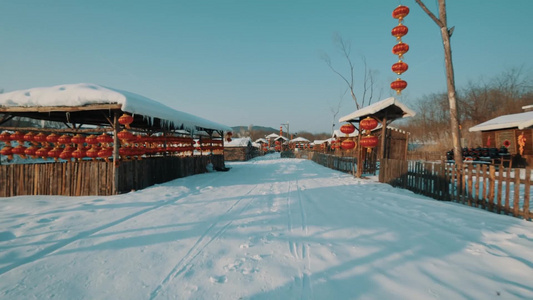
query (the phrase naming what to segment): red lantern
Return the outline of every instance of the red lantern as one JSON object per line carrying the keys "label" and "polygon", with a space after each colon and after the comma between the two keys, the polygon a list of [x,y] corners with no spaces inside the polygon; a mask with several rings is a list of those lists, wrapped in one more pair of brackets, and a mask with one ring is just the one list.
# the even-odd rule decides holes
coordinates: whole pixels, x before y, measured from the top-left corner
{"label": "red lantern", "polygon": [[37,147],[32,145],[32,146],[29,147],[23,152],[27,155],[32,156],[30,157],[35,158],[36,154],[36,152],[38,149]]}
{"label": "red lantern", "polygon": [[0,154],[8,157],[8,159],[13,159],[13,154],[12,149],[14,149],[10,146],[5,146],[0,150]]}
{"label": "red lantern", "polygon": [[97,155],[98,157],[108,159],[108,157],[112,156],[113,152],[113,149],[108,147],[104,147],[99,151],[98,151]]}
{"label": "red lantern", "polygon": [[25,134],[23,138],[25,140],[23,141],[33,142],[34,140],[35,134],[33,132],[29,132]]}
{"label": "red lantern", "polygon": [[398,63],[393,64],[392,69],[393,72],[399,75],[403,73],[408,70],[408,64],[405,63],[401,61],[397,62]]}
{"label": "red lantern", "polygon": [[99,149],[98,147],[91,147],[90,149],[86,151],[86,156],[94,159],[97,157],[98,157]]}
{"label": "red lantern", "polygon": [[35,134],[34,141],[37,142],[38,142],[42,144],[46,142],[47,136],[47,135],[41,132],[36,135]]}
{"label": "red lantern", "polygon": [[98,143],[97,137],[95,135],[91,135],[85,138],[85,142],[90,145],[94,145]]}
{"label": "red lantern", "polygon": [[39,148],[35,153],[35,155],[43,158],[44,160],[48,156],[48,152],[52,149],[48,147],[42,147],[44,148]]}
{"label": "red lantern", "polygon": [[120,118],[119,116],[118,122],[123,125],[128,129],[130,129],[130,125],[133,121],[134,119],[131,115],[124,113]]}
{"label": "red lantern", "polygon": [[341,132],[346,134],[348,135],[354,132],[355,130],[355,126],[352,124],[345,124],[341,126],[340,129]]}
{"label": "red lantern", "polygon": [[58,147],[53,148],[52,150],[48,151],[48,157],[53,157],[51,158],[57,159],[61,153],[62,151],[62,149]]}
{"label": "red lantern", "polygon": [[400,24],[392,29],[391,34],[391,35],[395,37],[399,40],[401,40],[401,37],[405,36],[408,32],[408,27]]}
{"label": "red lantern", "polygon": [[341,148],[345,150],[349,150],[354,149],[356,145],[354,141],[353,140],[345,139],[341,144]]}
{"label": "red lantern", "polygon": [[405,43],[401,42],[392,47],[392,53],[399,56],[400,58],[400,60],[403,56],[403,54],[407,53],[409,50],[409,45]]}
{"label": "red lantern", "polygon": [[363,130],[371,130],[375,129],[378,125],[378,121],[376,119],[369,117],[366,118],[360,121],[360,128]]}
{"label": "red lantern", "polygon": [[401,91],[407,87],[407,82],[398,78],[398,79],[392,82],[390,86],[391,86],[391,89],[396,90],[397,94],[401,94]]}
{"label": "red lantern", "polygon": [[11,141],[11,134],[9,132],[5,131],[0,134],[0,141],[1,141],[7,144]]}
{"label": "red lantern", "polygon": [[24,155],[25,155],[25,151],[27,148],[21,145],[18,145],[18,146],[12,149],[12,153],[20,156],[23,158],[25,158]]}
{"label": "red lantern", "polygon": [[399,5],[396,9],[394,9],[392,13],[392,17],[396,19],[399,19],[400,23],[402,21],[404,17],[408,15],[410,11],[408,7],[406,6]]}
{"label": "red lantern", "polygon": [[61,135],[58,139],[58,143],[60,144],[64,144],[63,145],[71,143],[71,141],[72,137],[70,135],[65,134]]}
{"label": "red lantern", "polygon": [[117,135],[117,137],[121,140],[125,141],[129,141],[134,139],[134,135],[130,132],[126,130],[121,130]]}
{"label": "red lantern", "polygon": [[46,137],[46,141],[50,143],[57,143],[59,138],[58,134],[52,133]]}
{"label": "red lantern", "polygon": [[18,141],[20,143],[22,143],[24,140],[24,134],[20,133],[22,132],[16,131],[15,133],[11,134],[11,140]]}
{"label": "red lantern", "polygon": [[71,142],[75,144],[81,145],[85,142],[85,138],[84,136],[80,134],[76,134],[73,138],[72,136]]}
{"label": "red lantern", "polygon": [[113,142],[113,138],[107,134],[105,132],[97,137],[97,141],[100,143],[104,144],[111,143]]}
{"label": "red lantern", "polygon": [[374,136],[368,135],[370,136],[361,137],[360,144],[361,147],[370,148],[376,147],[378,143],[378,138],[375,136]]}
{"label": "red lantern", "polygon": [[84,157],[85,157],[85,150],[79,148],[77,149],[76,150],[72,152],[72,157],[77,159],[80,160]]}
{"label": "red lantern", "polygon": [[63,151],[60,153],[59,158],[66,160],[70,160],[68,159],[72,158],[73,152],[73,148],[69,146],[66,146]]}

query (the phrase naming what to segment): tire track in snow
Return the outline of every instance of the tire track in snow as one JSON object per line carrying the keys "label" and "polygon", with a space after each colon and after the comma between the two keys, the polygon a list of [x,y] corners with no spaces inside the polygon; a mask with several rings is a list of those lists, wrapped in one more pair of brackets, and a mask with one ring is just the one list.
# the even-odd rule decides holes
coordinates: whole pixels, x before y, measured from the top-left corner
{"label": "tire track in snow", "polygon": [[[179,261],[161,282],[150,294],[150,300],[157,298],[162,290],[173,280],[190,269],[192,261],[199,255],[214,241],[220,237],[229,227],[234,221],[230,220],[221,226],[220,224],[226,217],[236,207],[249,195],[259,186],[255,185],[244,195],[237,200],[212,224],[208,228],[197,240],[195,243]],[[252,197],[241,209],[238,214],[240,214],[247,209],[255,197]],[[210,237],[208,237],[212,231],[216,232]]]}
{"label": "tire track in snow", "polygon": [[[312,298],[312,286],[310,278],[311,271],[310,270],[311,261],[310,256],[310,248],[309,243],[294,241],[292,237],[289,240],[289,248],[290,252],[295,259],[302,262],[302,267],[300,267],[299,274],[294,278],[294,282],[300,286],[302,299],[308,299]],[[302,191],[296,179],[296,200],[293,199],[291,182],[289,182],[287,201],[288,229],[289,233],[293,233],[293,216],[296,215],[300,218],[300,228],[303,237],[308,235],[307,216],[302,198]],[[295,206],[290,203],[294,201],[297,202]],[[293,209],[298,211],[293,212]]]}

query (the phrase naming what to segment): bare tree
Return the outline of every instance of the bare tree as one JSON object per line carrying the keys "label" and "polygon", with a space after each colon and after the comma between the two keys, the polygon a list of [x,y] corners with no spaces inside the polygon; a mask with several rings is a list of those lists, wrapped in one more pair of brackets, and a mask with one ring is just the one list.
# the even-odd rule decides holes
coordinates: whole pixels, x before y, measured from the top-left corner
{"label": "bare tree", "polygon": [[463,170],[463,162],[462,151],[460,141],[460,133],[457,106],[456,94],[451,50],[450,39],[452,35],[454,27],[450,28],[447,27],[446,5],[444,0],[438,0],[439,8],[439,18],[436,17],[425,5],[421,0],[415,0],[416,2],[433,21],[439,26],[443,42],[447,83],[450,117],[451,129],[454,153],[455,162],[459,170]]}
{"label": "bare tree", "polygon": [[374,85],[374,72],[367,67],[366,59],[363,57],[364,68],[363,91],[363,96],[362,101],[360,104],[355,93],[355,66],[351,58],[351,43],[342,38],[339,34],[335,34],[333,38],[334,43],[348,63],[349,70],[347,76],[343,75],[341,72],[334,68],[330,57],[325,52],[321,57],[332,71],[340,77],[347,85],[347,90],[350,91],[351,96],[355,103],[357,110],[365,106],[366,96],[369,95],[369,97],[367,105],[371,103],[373,97]]}

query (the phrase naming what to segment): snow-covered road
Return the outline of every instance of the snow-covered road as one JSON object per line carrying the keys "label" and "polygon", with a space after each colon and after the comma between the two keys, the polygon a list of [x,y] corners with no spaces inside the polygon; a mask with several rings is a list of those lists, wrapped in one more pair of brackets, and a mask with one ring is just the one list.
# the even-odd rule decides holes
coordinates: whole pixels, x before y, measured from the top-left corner
{"label": "snow-covered road", "polygon": [[122,195],[105,197],[17,197],[0,199],[0,299],[383,299],[533,299],[533,223],[456,204],[437,201],[367,179],[356,179],[349,175],[328,169],[306,160],[280,159],[277,154],[244,162],[229,163],[230,172],[214,172],[183,178],[142,190]]}

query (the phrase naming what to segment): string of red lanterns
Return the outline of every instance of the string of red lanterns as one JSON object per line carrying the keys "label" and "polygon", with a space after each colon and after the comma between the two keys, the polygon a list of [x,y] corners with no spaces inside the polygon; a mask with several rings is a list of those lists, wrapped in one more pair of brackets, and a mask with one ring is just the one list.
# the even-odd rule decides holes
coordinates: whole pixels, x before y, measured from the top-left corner
{"label": "string of red lanterns", "polygon": [[[402,23],[405,16],[409,15],[409,7],[401,5],[392,11],[392,17],[399,20],[399,24],[391,30],[391,35],[395,37],[398,42],[392,49],[392,53],[399,56],[399,61],[391,66],[392,71],[398,75],[402,74],[408,70],[408,65],[403,60],[403,55],[409,51],[409,45],[402,41],[402,37],[408,33],[408,28]],[[391,89],[395,90],[399,96],[403,90],[407,87],[407,82],[398,77],[396,80],[391,83]]]}
{"label": "string of red lanterns", "polygon": [[[19,132],[11,133],[5,131],[0,134],[0,141],[6,145],[0,150],[0,154],[6,156],[11,160],[15,154],[24,159],[28,157],[47,159],[47,158],[69,160],[73,159],[80,160],[84,158],[101,159],[108,161],[113,155],[113,136],[106,134],[85,136],[81,134],[72,135],[64,134],[60,136],[54,133],[49,134],[29,132],[25,134]],[[134,135],[130,132],[124,130],[116,134],[122,144],[119,150],[119,154],[122,159],[133,158],[141,159],[142,155],[172,154],[182,156],[192,156],[194,149],[193,145],[194,141],[192,137],[162,136],[156,136]],[[209,151],[220,154],[224,149],[222,139],[204,139],[198,141],[199,151]],[[25,144],[29,142],[30,146],[26,148]],[[17,142],[16,146],[12,145],[13,141]]]}

